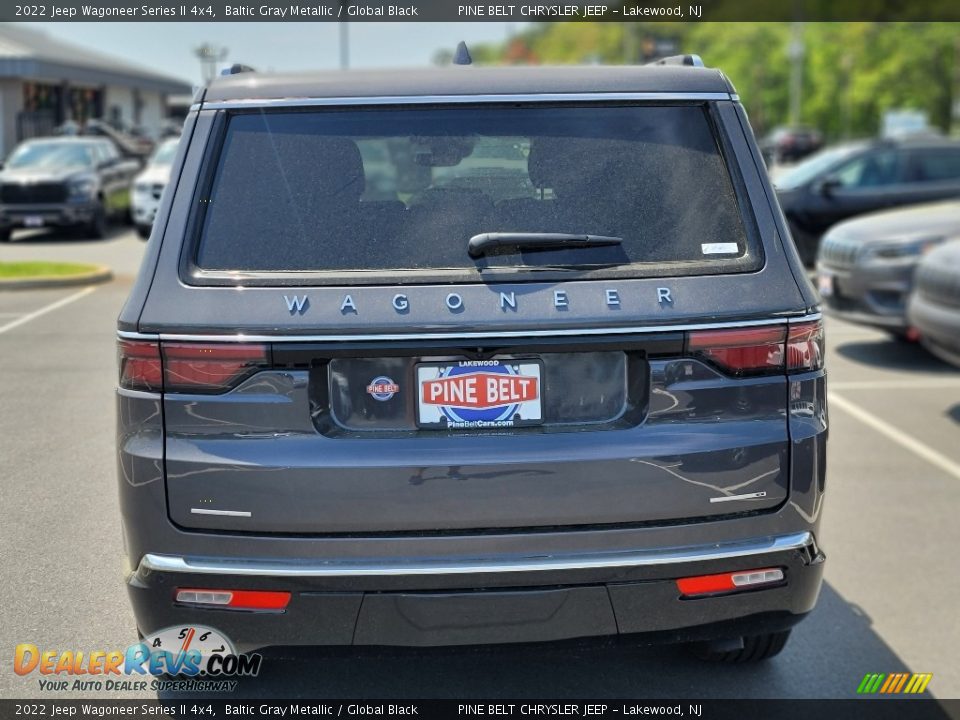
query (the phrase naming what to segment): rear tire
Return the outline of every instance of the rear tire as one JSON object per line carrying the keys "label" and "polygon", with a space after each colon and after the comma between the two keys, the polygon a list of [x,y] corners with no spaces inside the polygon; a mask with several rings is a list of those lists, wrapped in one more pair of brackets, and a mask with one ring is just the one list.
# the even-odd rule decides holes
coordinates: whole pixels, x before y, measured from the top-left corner
{"label": "rear tire", "polygon": [[145,240],[149,239],[152,230],[152,226],[147,225],[137,224],[136,229],[137,234],[141,239]]}
{"label": "rear tire", "polygon": [[0,242],[8,242],[11,240],[12,232],[12,228],[6,228],[4,229],[0,229]]}
{"label": "rear tire", "polygon": [[728,651],[719,651],[711,650],[708,644],[695,645],[692,650],[696,657],[704,661],[731,664],[743,664],[763,661],[778,655],[784,648],[792,631],[788,629],[784,631],[764,634],[755,636],[743,637],[743,649]]}

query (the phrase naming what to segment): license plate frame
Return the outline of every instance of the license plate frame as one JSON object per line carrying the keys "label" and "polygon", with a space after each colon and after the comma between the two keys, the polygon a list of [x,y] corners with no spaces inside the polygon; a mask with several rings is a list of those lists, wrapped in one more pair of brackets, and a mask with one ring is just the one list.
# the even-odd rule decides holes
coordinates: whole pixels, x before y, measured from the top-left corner
{"label": "license plate frame", "polygon": [[543,425],[543,361],[538,358],[501,358],[481,361],[456,360],[416,363],[414,370],[417,397],[415,417],[419,429],[465,432],[533,427]]}

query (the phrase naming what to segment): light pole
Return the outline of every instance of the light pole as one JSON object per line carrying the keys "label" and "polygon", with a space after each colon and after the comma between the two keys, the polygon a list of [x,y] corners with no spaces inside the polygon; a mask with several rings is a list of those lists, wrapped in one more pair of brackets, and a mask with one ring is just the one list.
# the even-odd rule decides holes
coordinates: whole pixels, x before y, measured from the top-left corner
{"label": "light pole", "polygon": [[228,48],[221,46],[219,47],[207,42],[194,49],[194,54],[200,61],[203,80],[205,84],[209,84],[216,75],[216,66],[226,58],[228,52]]}
{"label": "light pole", "polygon": [[[339,61],[341,70],[348,70],[350,60],[348,23],[342,19],[338,22],[339,38]],[[339,16],[343,18],[347,12],[350,4],[350,0],[340,0]]]}
{"label": "light pole", "polygon": [[803,22],[794,22],[791,26],[791,39],[788,46],[788,57],[791,63],[790,72],[789,119],[791,126],[799,126],[801,117],[802,88],[803,78],[803,61],[805,50],[803,39]]}
{"label": "light pole", "polygon": [[852,72],[854,64],[854,56],[848,51],[842,55],[841,62],[841,66],[843,70],[843,79],[842,90],[843,94],[842,103],[842,137],[845,139],[850,138],[852,126],[852,104],[850,91]]}
{"label": "light pole", "polygon": [[349,42],[348,23],[341,21],[339,24],[339,55],[340,69],[345,70],[349,69]]}

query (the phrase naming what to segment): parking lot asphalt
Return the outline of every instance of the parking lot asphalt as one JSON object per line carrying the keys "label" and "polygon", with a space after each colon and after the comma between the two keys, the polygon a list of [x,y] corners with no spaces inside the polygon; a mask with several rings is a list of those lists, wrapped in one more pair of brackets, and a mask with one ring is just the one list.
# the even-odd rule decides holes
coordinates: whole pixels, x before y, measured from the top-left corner
{"label": "parking lot asphalt", "polygon": [[[438,650],[365,650],[273,649],[266,651],[261,677],[241,682],[239,697],[560,697],[705,698],[738,697],[852,698],[866,672],[933,672],[928,692],[936,697],[960,697],[960,623],[956,622],[960,582],[956,558],[960,535],[960,372],[927,355],[920,347],[896,342],[881,333],[827,318],[831,427],[826,505],[821,541],[828,557],[823,590],[816,610],[796,631],[784,654],[761,666],[731,667],[700,664],[679,648],[597,645]],[[0,698],[67,697],[151,697],[151,692],[43,692],[35,675],[20,678],[11,670],[15,645],[30,642],[41,648],[90,651],[126,648],[137,639],[123,584],[124,563],[115,485],[114,444],[115,318],[130,288],[144,245],[132,232],[115,231],[107,240],[86,242],[38,233],[0,246],[0,260],[57,259],[106,263],[114,268],[115,280],[99,287],[0,292],[0,500],[5,520],[0,525]]]}

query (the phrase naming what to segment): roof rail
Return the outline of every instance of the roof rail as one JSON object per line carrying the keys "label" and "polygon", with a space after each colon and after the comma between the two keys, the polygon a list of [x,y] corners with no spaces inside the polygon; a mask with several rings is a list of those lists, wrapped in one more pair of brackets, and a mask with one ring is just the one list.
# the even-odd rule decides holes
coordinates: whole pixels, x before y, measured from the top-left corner
{"label": "roof rail", "polygon": [[648,64],[662,66],[677,66],[700,67],[704,67],[704,64],[700,56],[695,54],[685,54],[665,57]]}
{"label": "roof rail", "polygon": [[240,63],[234,63],[233,65],[222,69],[220,75],[223,76],[228,76],[243,73],[256,72],[254,68]]}

